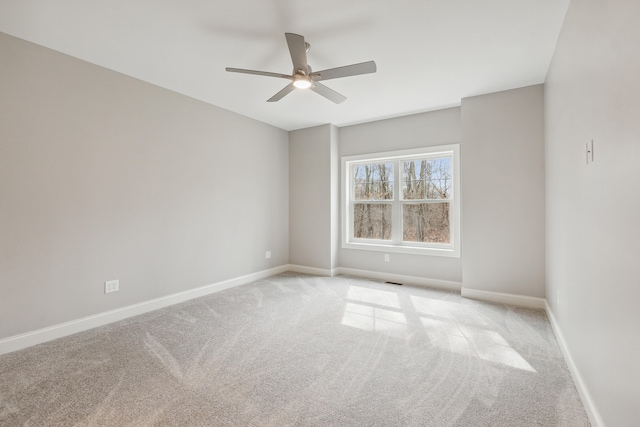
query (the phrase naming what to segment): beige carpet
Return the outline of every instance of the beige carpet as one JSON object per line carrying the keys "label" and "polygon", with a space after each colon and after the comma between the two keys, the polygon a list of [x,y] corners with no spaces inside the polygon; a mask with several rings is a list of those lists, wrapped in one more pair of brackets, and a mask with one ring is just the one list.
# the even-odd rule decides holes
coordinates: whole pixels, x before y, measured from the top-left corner
{"label": "beige carpet", "polygon": [[6,355],[0,357],[0,425],[9,426],[383,426],[585,426],[589,424],[545,314],[539,311],[464,300],[456,293],[405,286],[398,286],[345,276],[330,278],[284,274]]}

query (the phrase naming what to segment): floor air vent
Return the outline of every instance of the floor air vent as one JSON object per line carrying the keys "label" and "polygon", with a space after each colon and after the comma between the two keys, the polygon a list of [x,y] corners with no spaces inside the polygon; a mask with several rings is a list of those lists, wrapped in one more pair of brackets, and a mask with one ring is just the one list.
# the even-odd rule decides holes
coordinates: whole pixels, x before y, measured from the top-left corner
{"label": "floor air vent", "polygon": [[401,283],[394,282],[388,281],[385,282],[385,283],[394,285],[398,285],[400,286],[403,284]]}

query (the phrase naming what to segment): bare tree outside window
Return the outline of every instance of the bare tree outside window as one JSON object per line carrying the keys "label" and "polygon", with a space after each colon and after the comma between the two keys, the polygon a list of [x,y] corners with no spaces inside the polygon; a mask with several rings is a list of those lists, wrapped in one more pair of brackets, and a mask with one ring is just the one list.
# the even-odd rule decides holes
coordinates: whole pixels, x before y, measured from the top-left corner
{"label": "bare tree outside window", "polygon": [[403,206],[403,241],[414,242],[450,243],[449,210],[449,203],[435,203],[433,204],[407,204]]}
{"label": "bare tree outside window", "polygon": [[392,204],[383,202],[393,200],[393,165],[389,162],[379,164],[370,164],[354,165],[352,169],[354,188],[354,200],[364,203],[354,203],[353,222],[354,237],[361,238],[391,240],[392,224]]}
{"label": "bare tree outside window", "polygon": [[392,229],[391,225],[392,209],[391,204],[354,204],[354,237],[358,238],[362,238],[386,240],[390,240]]}
{"label": "bare tree outside window", "polygon": [[402,162],[402,191],[403,201],[412,201],[403,203],[403,241],[414,242],[450,243],[450,203],[446,202],[432,203],[417,203],[413,201],[425,201],[448,200],[451,196],[451,157],[414,160]]}

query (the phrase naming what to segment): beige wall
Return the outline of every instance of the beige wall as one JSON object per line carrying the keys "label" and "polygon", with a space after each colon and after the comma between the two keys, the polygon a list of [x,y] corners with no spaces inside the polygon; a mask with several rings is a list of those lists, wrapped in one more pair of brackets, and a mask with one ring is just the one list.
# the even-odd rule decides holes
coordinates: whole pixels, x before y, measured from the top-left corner
{"label": "beige wall", "polygon": [[[339,128],[339,152],[341,156],[364,154],[448,144],[461,142],[460,107],[448,109]],[[384,252],[357,250],[340,248],[340,266],[350,268],[455,282],[462,282],[462,260],[458,258],[395,253],[391,253],[389,262],[384,262]]]}
{"label": "beige wall", "polygon": [[331,268],[334,269],[340,266],[339,259],[339,253],[341,244],[340,203],[341,188],[340,175],[339,140],[339,129],[335,126],[331,126],[330,149],[331,208],[330,206],[331,216]]}
{"label": "beige wall", "polygon": [[[0,33],[0,338],[6,337],[228,279],[288,263],[288,134],[284,131]],[[104,280],[120,279],[120,293],[103,294]],[[265,261],[265,250],[271,250],[273,257]]]}
{"label": "beige wall", "polygon": [[459,142],[461,146],[462,242],[462,258],[453,258],[392,253],[390,262],[383,262],[383,253],[346,249],[340,249],[340,266],[344,267],[458,282],[470,289],[544,298],[544,132],[543,85],[529,87],[463,99],[461,108],[454,108],[339,128],[340,156],[380,152]]}
{"label": "beige wall", "polygon": [[[638,425],[640,418],[640,308],[640,166],[640,48],[640,2],[619,0],[584,0],[571,2],[545,85],[546,137],[546,246],[547,256],[546,295],[586,392],[594,423],[600,420],[610,427]],[[594,139],[594,162],[586,165],[585,146]]]}
{"label": "beige wall", "polygon": [[462,146],[461,151],[463,254],[463,287],[469,289],[544,298],[544,132],[543,85],[528,87],[462,99]]}
{"label": "beige wall", "polygon": [[334,254],[336,250],[337,224],[335,220],[335,179],[334,175],[337,171],[337,144],[335,127],[330,124],[289,132],[290,172],[290,230],[289,234],[290,264],[329,271],[336,267]]}

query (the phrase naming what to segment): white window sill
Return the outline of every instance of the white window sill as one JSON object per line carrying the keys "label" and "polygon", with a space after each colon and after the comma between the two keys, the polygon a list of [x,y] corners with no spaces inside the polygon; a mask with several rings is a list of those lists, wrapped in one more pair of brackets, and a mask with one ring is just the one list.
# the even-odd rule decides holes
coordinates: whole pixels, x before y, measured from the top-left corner
{"label": "white window sill", "polygon": [[460,253],[452,248],[421,247],[411,246],[406,246],[378,243],[342,242],[342,249],[349,249],[371,251],[386,252],[393,253],[414,254],[430,256],[435,256],[460,258]]}

